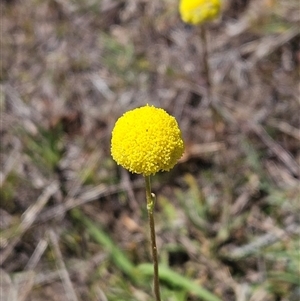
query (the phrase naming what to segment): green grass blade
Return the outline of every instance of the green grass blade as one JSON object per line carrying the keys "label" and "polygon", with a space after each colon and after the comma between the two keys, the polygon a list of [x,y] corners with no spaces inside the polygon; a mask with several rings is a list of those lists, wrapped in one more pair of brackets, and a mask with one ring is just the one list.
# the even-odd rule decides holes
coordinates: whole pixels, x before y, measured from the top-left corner
{"label": "green grass blade", "polygon": [[[138,284],[145,277],[153,276],[153,265],[149,263],[141,264],[136,267],[134,265],[127,257],[114,243],[110,238],[101,228],[101,227],[92,221],[87,217],[77,208],[71,210],[71,216],[84,225],[92,238],[98,243],[105,248],[108,253],[110,253],[112,259],[116,266]],[[222,301],[218,297],[208,291],[187,278],[169,269],[168,267],[160,265],[159,268],[159,276],[161,280],[171,285],[192,293],[206,301]]]}
{"label": "green grass blade", "polygon": [[[160,279],[170,284],[171,285],[179,287],[188,291],[192,293],[206,301],[222,301],[218,297],[208,291],[195,283],[189,279],[169,269],[168,267],[160,265],[159,268],[159,275]],[[144,264],[140,264],[137,268],[139,272],[146,276],[153,276],[153,268],[152,264],[146,263]]]}
{"label": "green grass blade", "polygon": [[75,208],[71,212],[72,217],[83,224],[90,235],[95,241],[105,248],[105,249],[110,255],[113,261],[119,269],[127,275],[133,280],[137,281],[137,277],[135,273],[135,268],[133,264],[127,257],[114,243],[110,238],[101,228],[101,226],[97,225],[82,213],[79,209]]}

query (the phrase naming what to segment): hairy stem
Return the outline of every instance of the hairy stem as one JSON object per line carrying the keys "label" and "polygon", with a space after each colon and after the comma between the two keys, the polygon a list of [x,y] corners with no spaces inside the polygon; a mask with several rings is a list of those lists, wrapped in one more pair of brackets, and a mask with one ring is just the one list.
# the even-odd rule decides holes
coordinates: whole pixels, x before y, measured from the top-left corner
{"label": "hairy stem", "polygon": [[223,128],[219,125],[223,123],[222,118],[218,112],[216,108],[216,103],[214,100],[213,88],[213,84],[211,70],[209,64],[208,40],[208,32],[206,24],[202,24],[198,29],[200,30],[200,36],[201,42],[203,46],[203,55],[202,60],[204,71],[204,75],[206,79],[206,90],[207,100],[211,110],[214,123],[215,133],[217,134],[219,133],[221,128]]}
{"label": "hairy stem", "polygon": [[158,260],[157,251],[156,241],[155,230],[154,214],[153,214],[155,202],[155,196],[151,191],[151,187],[150,176],[145,176],[146,195],[147,205],[148,216],[150,229],[151,239],[151,244],[152,254],[154,269],[154,290],[156,301],[161,301],[160,295],[159,282]]}
{"label": "hairy stem", "polygon": [[207,30],[205,24],[200,27],[200,35],[201,41],[203,45],[203,61],[204,71],[206,79],[207,89],[207,94],[208,102],[209,104],[212,100],[211,99],[211,92],[212,84],[210,71],[208,59],[209,58],[208,51],[207,34]]}

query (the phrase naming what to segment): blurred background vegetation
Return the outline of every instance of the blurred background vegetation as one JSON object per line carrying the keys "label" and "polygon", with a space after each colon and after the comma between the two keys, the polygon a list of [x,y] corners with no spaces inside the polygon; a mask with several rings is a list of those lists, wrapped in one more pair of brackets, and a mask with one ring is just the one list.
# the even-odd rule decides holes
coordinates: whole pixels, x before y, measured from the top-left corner
{"label": "blurred background vegetation", "polygon": [[171,172],[157,174],[153,179],[153,190],[157,196],[156,216],[157,240],[161,265],[162,300],[168,301],[223,300],[254,301],[295,301],[300,299],[300,256],[299,252],[300,210],[299,170],[300,158],[299,80],[300,62],[300,5],[298,0],[223,0],[223,12],[219,19],[208,26],[208,50],[212,81],[212,99],[208,99],[202,59],[203,49],[198,29],[184,24],[178,16],[178,0],[86,0],[2,0],[1,4],[1,166],[0,223],[1,301],[79,300],[106,301],[152,300],[152,271],[145,197],[141,176],[131,174],[116,165],[110,155],[111,130],[117,118],[125,111],[148,103],[163,108],[176,117],[183,132],[186,148],[184,156]]}

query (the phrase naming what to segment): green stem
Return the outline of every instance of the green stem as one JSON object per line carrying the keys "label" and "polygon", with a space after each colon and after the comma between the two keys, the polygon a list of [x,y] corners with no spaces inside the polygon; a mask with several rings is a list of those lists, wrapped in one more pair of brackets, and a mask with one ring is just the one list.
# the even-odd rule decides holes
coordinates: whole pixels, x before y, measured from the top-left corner
{"label": "green stem", "polygon": [[155,196],[151,191],[151,187],[150,176],[145,176],[146,195],[147,205],[148,216],[150,229],[152,254],[154,269],[154,290],[156,301],[161,301],[160,295],[159,282],[158,260],[157,251],[155,232],[155,229],[154,214],[153,214],[155,202]]}
{"label": "green stem", "polygon": [[206,24],[204,24],[199,27],[200,33],[200,37],[203,47],[203,55],[202,59],[204,70],[204,74],[206,78],[207,97],[208,103],[210,107],[212,113],[212,117],[214,121],[214,125],[215,131],[217,134],[219,132],[218,125],[222,120],[220,115],[215,107],[215,103],[213,95],[213,84],[210,67],[209,64],[208,41],[208,35],[207,28]]}
{"label": "green stem", "polygon": [[200,27],[200,35],[203,46],[203,60],[204,72],[206,77],[207,91],[207,95],[208,101],[210,104],[211,100],[211,91],[212,83],[209,65],[208,58],[209,58],[208,54],[207,31],[205,24]]}
{"label": "green stem", "polygon": [[[209,105],[212,113],[212,117],[214,122],[214,128],[216,135],[217,141],[221,133],[220,134],[221,128],[218,124],[222,123],[222,118],[215,107],[215,103],[213,99],[213,83],[211,75],[211,71],[209,65],[208,41],[208,36],[206,24],[203,24],[200,28],[200,33],[201,41],[203,45],[203,61],[204,71],[206,79],[207,89],[207,96]],[[227,200],[223,208],[222,221],[225,226],[220,229],[218,236],[219,239],[223,240],[227,238],[228,233],[229,209],[231,205]],[[223,157],[217,156],[217,159],[223,160]],[[228,200],[228,198],[225,199]]]}

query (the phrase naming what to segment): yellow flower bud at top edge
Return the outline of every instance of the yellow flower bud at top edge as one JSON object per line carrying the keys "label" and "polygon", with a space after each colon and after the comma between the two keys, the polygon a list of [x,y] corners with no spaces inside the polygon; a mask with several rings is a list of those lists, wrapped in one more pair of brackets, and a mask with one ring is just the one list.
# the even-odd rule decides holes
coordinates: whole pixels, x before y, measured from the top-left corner
{"label": "yellow flower bud at top edge", "polygon": [[204,23],[212,20],[218,17],[221,9],[221,0],[180,0],[179,8],[179,12],[181,17],[184,22],[195,25]]}

